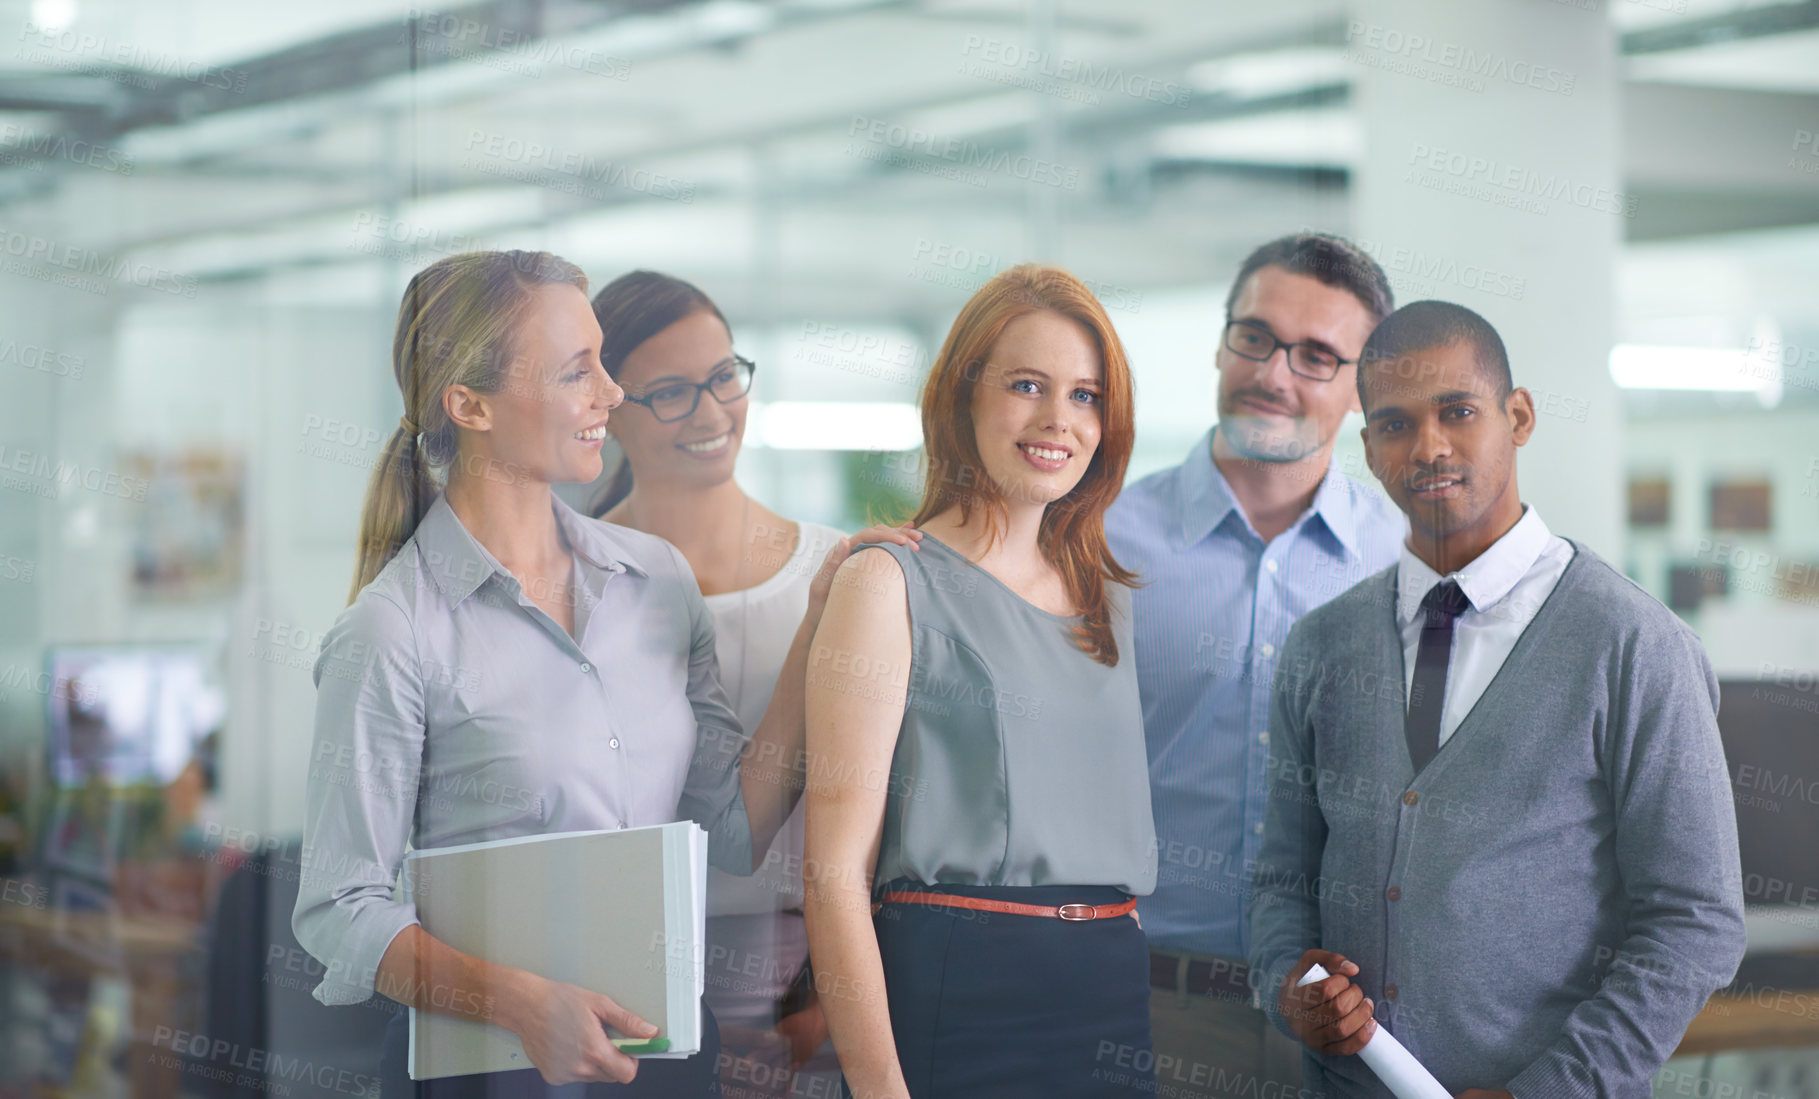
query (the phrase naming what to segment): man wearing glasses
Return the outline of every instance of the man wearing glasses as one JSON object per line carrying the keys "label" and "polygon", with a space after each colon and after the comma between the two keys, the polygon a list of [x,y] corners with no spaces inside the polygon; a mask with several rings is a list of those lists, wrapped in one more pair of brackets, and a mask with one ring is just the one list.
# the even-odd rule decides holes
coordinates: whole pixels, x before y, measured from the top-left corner
{"label": "man wearing glasses", "polygon": [[1393,309],[1391,289],[1381,268],[1357,246],[1336,236],[1306,233],[1270,241],[1246,258],[1229,293],[1218,352],[1218,422],[1179,465],[1129,485],[1106,515],[1107,536],[1118,560],[1145,581],[1134,594],[1135,644],[1159,847],[1158,887],[1138,908],[1152,947],[1151,1015],[1158,1084],[1180,1097],[1271,1094],[1265,1084],[1299,1087],[1299,1048],[1267,1022],[1243,959],[1248,947],[1245,909],[1265,818],[1270,693],[1279,649],[1296,619],[1397,561],[1405,521],[1380,495],[1331,466],[1335,437],[1347,413],[1358,410],[1355,364],[1372,329]]}

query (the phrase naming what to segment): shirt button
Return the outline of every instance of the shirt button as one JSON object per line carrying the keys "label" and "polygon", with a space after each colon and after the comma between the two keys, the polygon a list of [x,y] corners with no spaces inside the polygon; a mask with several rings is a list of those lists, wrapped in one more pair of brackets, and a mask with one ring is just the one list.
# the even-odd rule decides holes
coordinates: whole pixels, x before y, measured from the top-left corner
{"label": "shirt button", "polygon": [[585,673],[588,673],[592,671],[592,664],[584,662],[580,666],[580,670]]}
{"label": "shirt button", "polygon": [[1391,984],[1384,987],[1384,995],[1386,999],[1393,1000],[1397,999],[1398,995],[1398,989],[1396,985]]}
{"label": "shirt button", "polygon": [[1264,823],[1260,821],[1253,824],[1253,833],[1260,835],[1264,832]]}
{"label": "shirt button", "polygon": [[1261,644],[1260,651],[1264,657],[1268,657],[1273,655],[1275,651],[1273,644],[1267,643]]}
{"label": "shirt button", "polygon": [[1397,887],[1390,887],[1386,893],[1388,900],[1393,901],[1399,900],[1401,895],[1401,890]]}
{"label": "shirt button", "polygon": [[1278,564],[1274,559],[1266,561],[1264,566],[1268,572],[1274,573],[1278,571]]}
{"label": "shirt button", "polygon": [[613,749],[618,749],[620,745],[620,740],[615,737],[610,739],[609,743],[609,747]]}
{"label": "shirt button", "polygon": [[1260,745],[1268,745],[1269,741],[1269,733],[1266,731],[1262,731],[1257,734],[1257,740]]}
{"label": "shirt button", "polygon": [[1412,806],[1416,805],[1419,799],[1417,793],[1410,791],[1405,793],[1402,799],[1405,805]]}

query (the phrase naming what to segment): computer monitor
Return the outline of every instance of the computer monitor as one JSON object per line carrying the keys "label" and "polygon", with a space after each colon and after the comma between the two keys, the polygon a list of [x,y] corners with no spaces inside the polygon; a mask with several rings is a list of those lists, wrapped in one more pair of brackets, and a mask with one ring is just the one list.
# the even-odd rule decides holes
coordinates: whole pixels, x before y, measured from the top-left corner
{"label": "computer monitor", "polygon": [[1808,676],[1776,680],[1723,680],[1718,720],[1736,805],[1746,904],[1796,906],[1819,916],[1819,860],[1813,849],[1819,834],[1819,677]]}
{"label": "computer monitor", "polygon": [[46,668],[51,689],[47,692],[48,774],[53,788],[70,789],[98,782],[111,786],[171,784],[195,757],[201,740],[221,727],[226,706],[219,668],[218,648],[204,645],[124,645],[62,646],[47,650]]}

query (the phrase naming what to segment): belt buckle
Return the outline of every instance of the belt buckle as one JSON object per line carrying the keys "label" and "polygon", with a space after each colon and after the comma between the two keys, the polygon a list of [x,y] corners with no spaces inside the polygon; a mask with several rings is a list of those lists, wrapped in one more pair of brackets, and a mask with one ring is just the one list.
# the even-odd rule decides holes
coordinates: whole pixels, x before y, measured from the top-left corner
{"label": "belt buckle", "polygon": [[[1063,920],[1072,922],[1089,921],[1096,918],[1095,908],[1091,905],[1078,903],[1060,905],[1057,911],[1058,917]],[[1076,911],[1070,915],[1070,909]]]}

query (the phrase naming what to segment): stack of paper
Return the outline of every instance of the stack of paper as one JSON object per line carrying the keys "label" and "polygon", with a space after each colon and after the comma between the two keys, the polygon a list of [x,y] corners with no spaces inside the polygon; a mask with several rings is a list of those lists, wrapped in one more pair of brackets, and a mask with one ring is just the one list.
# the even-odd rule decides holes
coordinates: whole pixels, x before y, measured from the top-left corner
{"label": "stack of paper", "polygon": [[[1452,1099],[1452,1094],[1443,1087],[1387,1029],[1379,1025],[1371,1038],[1357,1054],[1399,1099]],[[1298,983],[1298,988],[1330,977],[1329,972],[1316,962]]]}
{"label": "stack of paper", "polygon": [[[696,823],[685,822],[625,830],[562,833],[415,851],[405,859],[405,887],[426,932],[464,953],[603,993],[639,1017],[656,1024],[669,1052],[642,1056],[677,1058],[700,1052],[702,1034],[700,1003],[704,986],[707,835]],[[416,1080],[532,1067],[516,1035],[500,1027],[413,1008],[410,1013],[409,1075]]]}

